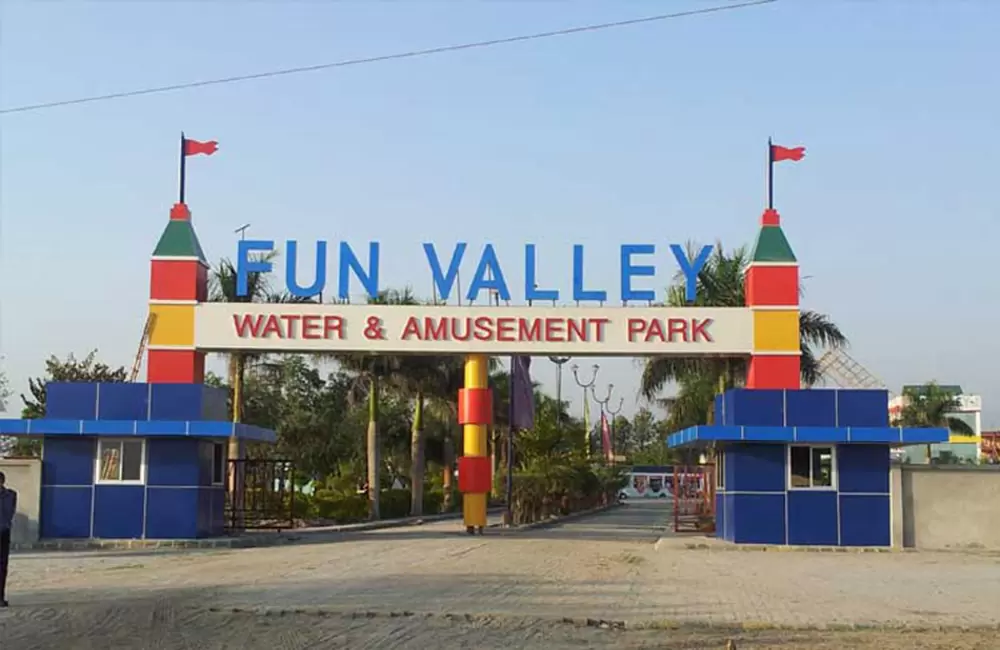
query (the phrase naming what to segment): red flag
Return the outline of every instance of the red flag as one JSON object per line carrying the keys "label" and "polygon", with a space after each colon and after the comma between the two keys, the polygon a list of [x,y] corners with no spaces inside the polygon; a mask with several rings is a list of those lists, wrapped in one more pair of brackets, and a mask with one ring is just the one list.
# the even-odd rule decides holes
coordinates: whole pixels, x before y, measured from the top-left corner
{"label": "red flag", "polygon": [[805,147],[800,146],[798,147],[790,148],[778,145],[771,145],[771,156],[772,162],[778,162],[786,160],[799,161],[803,159],[805,155]]}
{"label": "red flag", "polygon": [[213,140],[205,142],[188,139],[184,139],[184,155],[189,156],[201,154],[210,155],[214,154],[218,149],[218,142]]}

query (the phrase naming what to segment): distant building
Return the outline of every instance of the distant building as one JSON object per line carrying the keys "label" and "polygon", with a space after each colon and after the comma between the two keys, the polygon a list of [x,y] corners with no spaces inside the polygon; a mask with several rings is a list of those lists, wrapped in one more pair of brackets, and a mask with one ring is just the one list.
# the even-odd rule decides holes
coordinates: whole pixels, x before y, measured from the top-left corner
{"label": "distant building", "polygon": [[[940,385],[941,389],[955,396],[959,406],[957,411],[948,415],[967,424],[973,431],[974,435],[964,435],[952,433],[948,443],[935,444],[931,446],[932,458],[940,458],[943,453],[954,456],[965,462],[978,462],[982,453],[982,427],[981,422],[982,400],[980,395],[966,395],[959,385]],[[903,387],[902,394],[890,399],[889,406],[890,422],[899,418],[907,402],[904,394],[914,390],[919,390],[922,386],[908,385]],[[906,448],[903,458],[904,462],[921,463],[926,461],[926,448],[916,446]]]}

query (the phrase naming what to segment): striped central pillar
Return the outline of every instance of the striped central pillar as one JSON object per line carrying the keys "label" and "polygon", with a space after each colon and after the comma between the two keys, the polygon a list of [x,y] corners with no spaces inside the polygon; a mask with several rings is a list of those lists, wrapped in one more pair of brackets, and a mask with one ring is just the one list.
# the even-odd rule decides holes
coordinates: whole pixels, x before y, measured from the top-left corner
{"label": "striped central pillar", "polygon": [[749,365],[746,387],[753,389],[799,389],[800,382],[799,267],[794,254],[780,226],[780,218],[776,210],[769,209],[764,212],[760,229],[745,277],[745,291],[746,305],[753,310],[753,352]]}
{"label": "striped central pillar", "polygon": [[492,421],[492,395],[488,383],[488,357],[484,355],[468,355],[465,360],[464,377],[464,388],[459,390],[458,410],[459,421],[463,428],[463,454],[458,463],[459,489],[463,494],[463,518],[467,531],[471,534],[487,526],[487,497],[492,487],[492,468],[487,452],[487,430]]}

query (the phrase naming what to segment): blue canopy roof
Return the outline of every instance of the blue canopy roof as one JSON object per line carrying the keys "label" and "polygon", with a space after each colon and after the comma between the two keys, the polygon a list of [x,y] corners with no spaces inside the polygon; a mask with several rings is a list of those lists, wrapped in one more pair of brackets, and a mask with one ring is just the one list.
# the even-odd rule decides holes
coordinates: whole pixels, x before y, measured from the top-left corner
{"label": "blue canopy roof", "polygon": [[235,437],[243,440],[274,443],[277,435],[274,431],[255,426],[223,421],[126,420],[96,420],[44,419],[0,419],[0,435],[15,436],[96,436],[121,437],[188,437],[213,439]]}
{"label": "blue canopy roof", "polygon": [[666,440],[669,447],[677,447],[718,442],[791,443],[820,444],[880,444],[901,445],[943,443],[949,441],[949,430],[944,428],[862,427],[784,427],[762,426],[721,426],[708,425],[691,427],[669,435]]}

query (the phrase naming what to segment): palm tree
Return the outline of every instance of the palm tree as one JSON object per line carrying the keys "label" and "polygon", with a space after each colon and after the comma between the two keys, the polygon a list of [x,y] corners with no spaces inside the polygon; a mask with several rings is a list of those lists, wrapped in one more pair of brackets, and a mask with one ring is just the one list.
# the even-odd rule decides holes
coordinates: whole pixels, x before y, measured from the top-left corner
{"label": "palm tree", "polygon": [[[953,415],[960,409],[959,400],[954,393],[943,388],[935,382],[930,382],[922,386],[905,388],[903,393],[904,405],[899,417],[893,422],[893,426],[925,428],[944,428],[961,435],[974,435],[975,431],[965,422]],[[926,448],[927,463],[931,463],[932,453],[932,445],[928,444]]]}
{"label": "palm tree", "polygon": [[[661,356],[645,359],[640,385],[641,392],[648,399],[654,399],[667,384],[673,382],[679,384],[678,394],[666,402],[671,411],[669,420],[677,429],[704,423],[710,420],[714,394],[743,384],[749,361],[743,357],[717,358]],[[727,253],[721,243],[717,243],[713,253],[698,275],[694,306],[729,307],[745,307],[745,273],[751,259],[745,246]],[[814,384],[820,379],[815,348],[838,348],[847,345],[847,339],[836,324],[825,315],[802,309],[799,316],[801,347],[801,381],[806,387]],[[678,277],[667,291],[667,304],[674,307],[687,306],[683,278]],[[689,244],[689,256],[697,248]]]}
{"label": "palm tree", "polygon": [[[380,516],[381,444],[379,438],[379,401],[383,383],[387,383],[391,386],[397,386],[404,383],[402,371],[402,358],[398,356],[370,354],[351,352],[333,356],[343,370],[354,376],[355,384],[351,392],[352,399],[362,394],[368,401],[368,421],[366,437],[367,472],[367,489],[369,518],[376,521]],[[367,303],[375,305],[414,305],[418,304],[410,289],[401,290],[383,290],[379,295],[369,299]]]}

